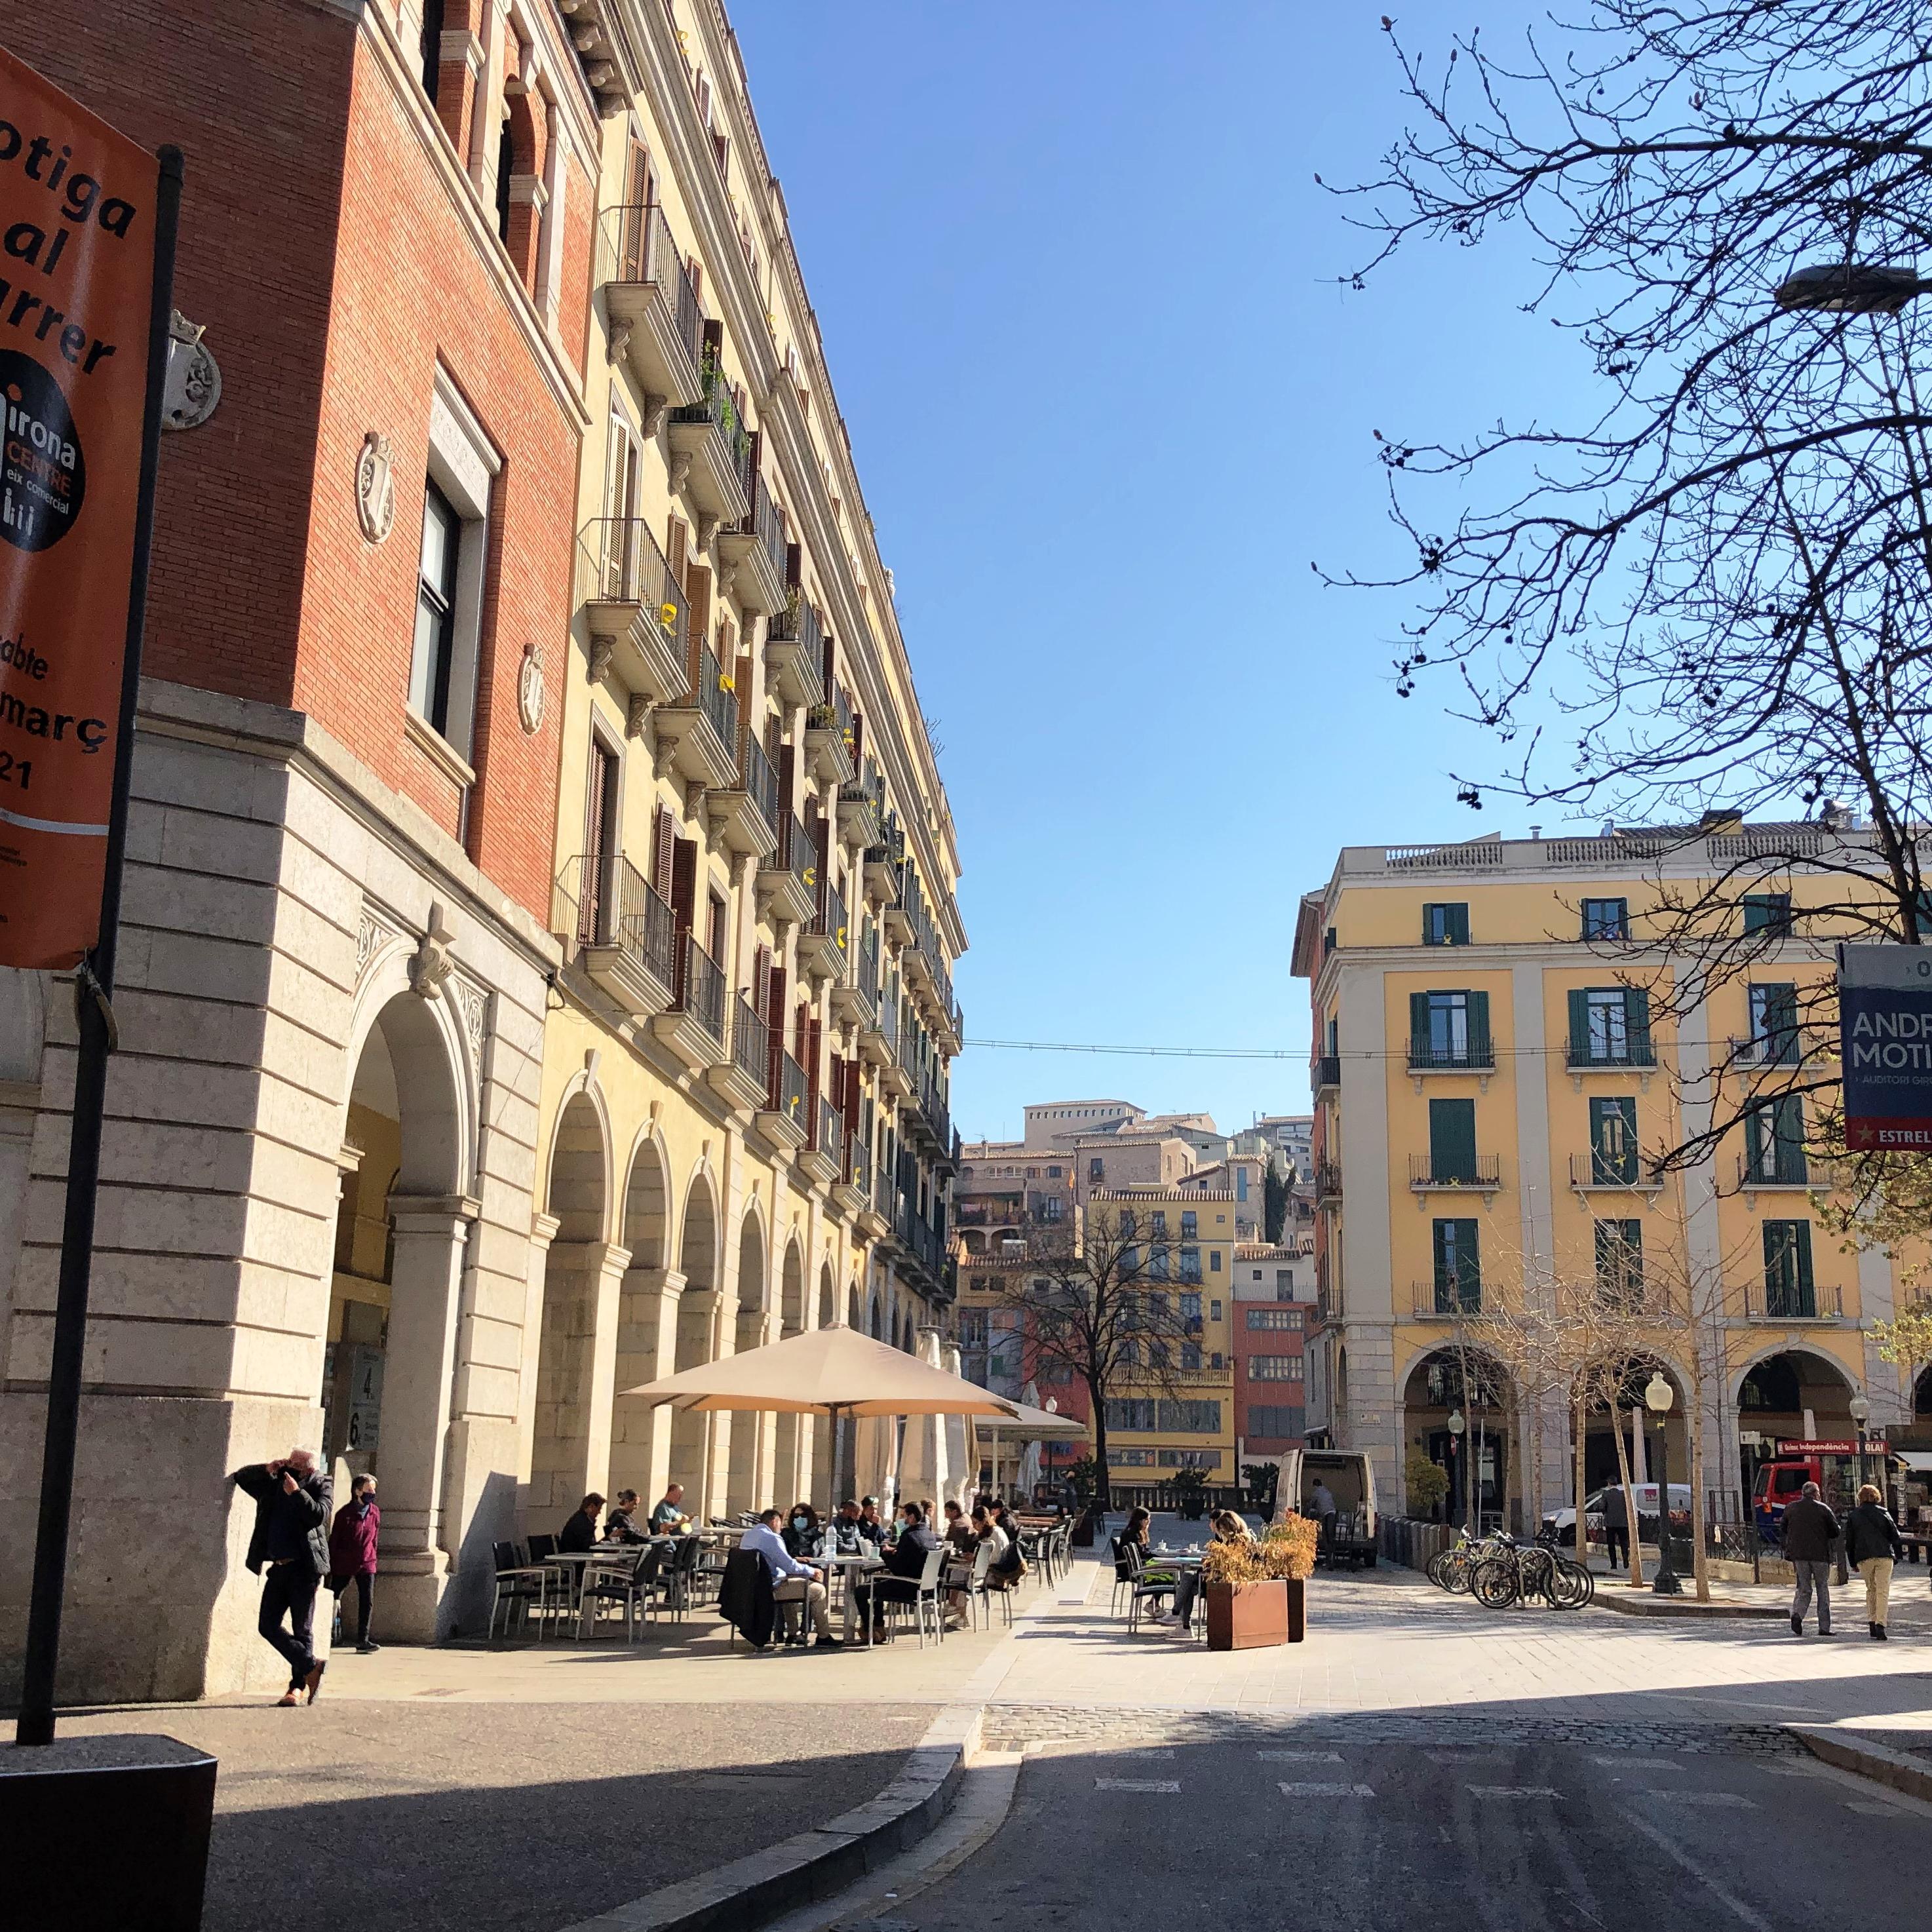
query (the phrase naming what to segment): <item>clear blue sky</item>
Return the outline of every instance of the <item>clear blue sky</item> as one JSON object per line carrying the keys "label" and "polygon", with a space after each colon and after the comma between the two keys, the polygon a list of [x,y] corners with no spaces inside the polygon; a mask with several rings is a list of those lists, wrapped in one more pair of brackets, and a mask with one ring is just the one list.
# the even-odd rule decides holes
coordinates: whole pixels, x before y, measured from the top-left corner
{"label": "clear blue sky", "polygon": [[[1281,0],[1058,0],[1042,7],[854,0],[730,0],[772,166],[779,176],[950,793],[965,871],[960,896],[972,946],[956,976],[970,1038],[1292,1048],[1288,1062],[1196,1061],[970,1049],[955,1068],[953,1118],[968,1136],[1018,1132],[1024,1102],[1094,1094],[1212,1111],[1223,1128],[1307,1106],[1308,988],[1288,973],[1298,896],[1326,881],[1340,845],[1521,832],[1525,812],[1457,806],[1450,769],[1490,770],[1490,750],[1445,718],[1437,688],[1398,700],[1388,669],[1400,601],[1323,589],[1310,566],[1388,572],[1402,562],[1370,433],[1454,435],[1506,414],[1547,416],[1588,374],[1564,338],[1516,309],[1529,290],[1512,250],[1427,250],[1355,295],[1333,283],[1364,251],[1314,178],[1358,179],[1402,124],[1403,105],[1378,4],[1288,5]],[[1464,0],[1458,17],[1521,16],[1514,0]]]}

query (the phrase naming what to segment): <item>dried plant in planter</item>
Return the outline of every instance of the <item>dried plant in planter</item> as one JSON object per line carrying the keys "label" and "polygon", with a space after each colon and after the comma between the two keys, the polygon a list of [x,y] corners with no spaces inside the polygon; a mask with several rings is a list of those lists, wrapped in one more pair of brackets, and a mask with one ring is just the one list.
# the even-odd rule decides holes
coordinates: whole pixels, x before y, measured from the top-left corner
{"label": "dried plant in planter", "polygon": [[1304,1580],[1312,1576],[1318,1544],[1319,1528],[1314,1520],[1298,1516],[1286,1517],[1269,1527],[1256,1550],[1266,1576],[1293,1580]]}
{"label": "dried plant in planter", "polygon": [[1200,1574],[1203,1583],[1239,1584],[1265,1580],[1270,1574],[1263,1560],[1261,1546],[1246,1540],[1228,1542],[1217,1540],[1210,1543],[1203,1552]]}

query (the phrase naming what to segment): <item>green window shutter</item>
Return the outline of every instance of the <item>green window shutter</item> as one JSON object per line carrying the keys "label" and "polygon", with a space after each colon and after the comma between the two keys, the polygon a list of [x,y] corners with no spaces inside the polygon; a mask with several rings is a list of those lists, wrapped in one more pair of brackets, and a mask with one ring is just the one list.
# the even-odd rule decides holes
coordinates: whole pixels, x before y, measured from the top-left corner
{"label": "green window shutter", "polygon": [[1766,1057],[1776,1064],[1794,1064],[1798,1059],[1797,989],[1794,983],[1777,983],[1763,986],[1762,1009]]}
{"label": "green window shutter", "polygon": [[[1761,1104],[1748,1107],[1744,1116],[1748,1173],[1754,1179],[1769,1177],[1770,1150],[1767,1143],[1766,1110]],[[1767,1246],[1767,1262],[1770,1252]]]}
{"label": "green window shutter", "polygon": [[1471,991],[1468,995],[1469,1041],[1472,1064],[1486,1066],[1492,1063],[1492,1054],[1490,1030],[1489,994],[1484,991]]}
{"label": "green window shutter", "polygon": [[1412,1059],[1426,1063],[1428,1055],[1430,1037],[1428,994],[1424,992],[1411,993],[1410,1000]]}
{"label": "green window shutter", "polygon": [[1428,1104],[1432,1178],[1439,1183],[1447,1179],[1472,1183],[1476,1177],[1476,1144],[1474,1100],[1466,1099],[1432,1099]]}
{"label": "green window shutter", "polygon": [[1799,1221],[1790,1224],[1792,1231],[1797,1276],[1801,1293],[1808,1304],[1814,1290],[1810,1222]]}
{"label": "green window shutter", "polygon": [[1468,909],[1466,902],[1449,904],[1444,909],[1447,920],[1448,943],[1455,945],[1467,945],[1469,940]]}
{"label": "green window shutter", "polygon": [[1638,1166],[1635,1099],[1632,1096],[1592,1096],[1588,1102],[1593,1180],[1600,1184],[1634,1183],[1636,1179]]}
{"label": "green window shutter", "polygon": [[1628,987],[1624,992],[1625,1023],[1634,1054],[1641,1047],[1648,1048],[1650,1022],[1648,989]]}
{"label": "green window shutter", "polygon": [[1588,1059],[1589,1030],[1587,988],[1571,988],[1568,994],[1568,1016],[1569,1056],[1573,1061]]}

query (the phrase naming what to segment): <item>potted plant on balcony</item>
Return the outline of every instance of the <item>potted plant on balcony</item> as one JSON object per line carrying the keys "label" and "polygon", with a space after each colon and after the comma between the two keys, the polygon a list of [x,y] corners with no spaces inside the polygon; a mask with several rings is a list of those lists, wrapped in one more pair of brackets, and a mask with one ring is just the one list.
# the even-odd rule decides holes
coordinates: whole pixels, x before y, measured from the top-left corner
{"label": "potted plant on balcony", "polygon": [[831,704],[822,702],[812,706],[808,710],[806,722],[808,729],[830,730],[834,728],[836,722],[835,711]]}
{"label": "potted plant on balcony", "polygon": [[1175,1514],[1184,1520],[1198,1520],[1205,1515],[1204,1492],[1208,1478],[1202,1470],[1190,1468],[1180,1470],[1171,1480]]}
{"label": "potted plant on balcony", "polygon": [[1232,1650],[1304,1641],[1306,1631],[1305,1580],[1312,1572],[1318,1536],[1318,1527],[1309,1520],[1292,1516],[1271,1527],[1258,1543],[1216,1540],[1204,1553],[1201,1574],[1205,1594],[1208,1648]]}

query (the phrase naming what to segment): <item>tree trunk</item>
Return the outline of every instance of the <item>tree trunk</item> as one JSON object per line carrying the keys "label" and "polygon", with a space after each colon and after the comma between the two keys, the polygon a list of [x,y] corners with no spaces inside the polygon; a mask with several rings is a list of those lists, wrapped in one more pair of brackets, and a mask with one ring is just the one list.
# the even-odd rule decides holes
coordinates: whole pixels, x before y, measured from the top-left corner
{"label": "tree trunk", "polygon": [[1511,1402],[1506,1401],[1503,1410],[1503,1424],[1506,1439],[1505,1448],[1498,1457],[1502,1480],[1499,1506],[1502,1526],[1506,1532],[1510,1528],[1510,1511],[1514,1474],[1510,1460],[1516,1441],[1517,1432],[1514,1426],[1515,1412]]}
{"label": "tree trunk", "polygon": [[1640,1549],[1640,1514],[1634,1490],[1627,1443],[1623,1432],[1623,1418],[1613,1400],[1611,1408],[1612,1431],[1616,1448],[1621,1486],[1624,1494],[1628,1525],[1629,1576],[1632,1587],[1641,1587],[1643,1582]]}
{"label": "tree trunk", "polygon": [[1580,1393],[1572,1400],[1574,1451],[1574,1540],[1577,1562],[1581,1567],[1588,1568],[1588,1529],[1585,1503],[1586,1486],[1586,1398]]}
{"label": "tree trunk", "polygon": [[1103,1385],[1090,1377],[1088,1382],[1096,1468],[1094,1484],[1096,1505],[1103,1514],[1112,1508]]}
{"label": "tree trunk", "polygon": [[[1706,1521],[1704,1448],[1701,1424],[1703,1406],[1702,1376],[1694,1370],[1691,1377],[1691,1400],[1686,1413],[1688,1448],[1690,1472],[1694,1570],[1696,1598],[1700,1602],[1710,1601],[1707,1527]],[[1660,1498],[1666,1506],[1667,1522],[1667,1497]]]}

